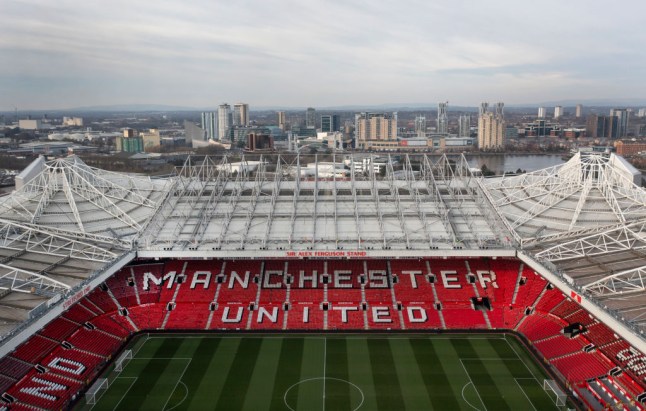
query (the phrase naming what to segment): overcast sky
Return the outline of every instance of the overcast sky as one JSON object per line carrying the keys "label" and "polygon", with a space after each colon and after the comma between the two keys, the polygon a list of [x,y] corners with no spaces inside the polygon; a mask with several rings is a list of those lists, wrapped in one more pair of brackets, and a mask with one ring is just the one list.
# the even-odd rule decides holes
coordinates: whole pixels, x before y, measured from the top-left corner
{"label": "overcast sky", "polygon": [[299,0],[0,0],[0,111],[18,109],[48,109],[111,104],[164,104],[194,107],[214,107],[223,102],[248,102],[251,106],[318,107],[352,104],[431,103],[448,100],[451,105],[475,105],[484,100],[513,104],[565,99],[646,97],[646,0],[623,0],[615,4],[605,0],[498,0],[478,1],[456,0],[333,0],[321,1]]}

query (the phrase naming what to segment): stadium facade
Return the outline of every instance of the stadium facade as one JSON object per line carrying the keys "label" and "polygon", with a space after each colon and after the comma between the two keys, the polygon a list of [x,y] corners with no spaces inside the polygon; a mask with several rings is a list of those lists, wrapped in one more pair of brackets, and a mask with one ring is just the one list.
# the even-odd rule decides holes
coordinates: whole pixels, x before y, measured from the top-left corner
{"label": "stadium facade", "polygon": [[[248,159],[190,157],[174,177],[154,178],[114,173],[89,167],[75,156],[47,162],[40,157],[19,175],[14,193],[0,199],[0,358],[9,354],[44,327],[133,261],[254,261],[355,260],[367,267],[366,261],[400,261],[427,259],[514,260],[533,270],[570,301],[603,324],[631,347],[628,365],[637,377],[646,372],[644,331],[646,327],[645,266],[646,232],[646,192],[636,184],[639,173],[622,158],[613,154],[578,154],[562,165],[520,175],[484,179],[473,172],[464,156],[412,156],[336,155],[324,162],[315,156],[276,156]],[[165,273],[147,277],[160,283]]]}

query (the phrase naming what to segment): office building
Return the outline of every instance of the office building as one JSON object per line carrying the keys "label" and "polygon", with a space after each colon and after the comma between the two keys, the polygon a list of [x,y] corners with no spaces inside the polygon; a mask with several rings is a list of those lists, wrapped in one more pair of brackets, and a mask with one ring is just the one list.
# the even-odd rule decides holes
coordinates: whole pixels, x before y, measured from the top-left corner
{"label": "office building", "polygon": [[187,145],[192,145],[192,141],[204,141],[208,140],[207,136],[206,131],[191,121],[185,120],[184,123],[185,141]]}
{"label": "office building", "polygon": [[316,129],[317,124],[316,111],[314,108],[310,107],[306,109],[305,120],[305,124],[306,128],[309,128]]}
{"label": "office building", "polygon": [[117,151],[123,152],[136,153],[144,151],[143,140],[133,129],[127,128],[123,130],[123,136],[116,138],[116,147]]}
{"label": "office building", "polygon": [[397,146],[397,112],[391,114],[385,113],[361,113],[355,114],[355,148],[369,148],[374,142],[390,142]]}
{"label": "office building", "polygon": [[610,110],[610,116],[617,117],[617,137],[619,138],[627,136],[628,132],[629,111],[624,108],[620,109],[614,108]]}
{"label": "office building", "polygon": [[577,104],[575,110],[575,114],[576,118],[581,118],[582,116],[582,104]]}
{"label": "office building", "polygon": [[278,122],[278,126],[281,130],[285,131],[286,127],[286,116],[284,111],[279,111],[277,112]]}
{"label": "office building", "polygon": [[215,112],[201,112],[201,129],[206,131],[206,135],[204,136],[204,140],[213,139],[217,139],[217,118]]}
{"label": "office building", "polygon": [[249,125],[249,105],[244,103],[235,103],[233,109],[233,125],[240,126],[245,126]]}
{"label": "office building", "polygon": [[42,121],[38,119],[20,119],[18,123],[18,127],[21,129],[26,130],[38,130],[43,128]]}
{"label": "office building", "polygon": [[79,117],[63,117],[63,126],[74,127],[82,127],[83,125],[83,118]]}
{"label": "office building", "polygon": [[500,149],[504,147],[504,143],[503,139],[505,131],[505,127],[504,120],[499,116],[494,113],[487,112],[480,116],[478,120],[478,147],[485,150],[492,149]]}
{"label": "office building", "polygon": [[335,132],[340,131],[340,116],[336,114],[330,115],[321,115],[321,132]]}
{"label": "office building", "polygon": [[554,114],[553,118],[556,120],[561,118],[563,115],[563,110],[562,106],[556,106],[554,109]]}
{"label": "office building", "polygon": [[458,128],[458,136],[461,137],[469,137],[470,135],[470,126],[471,128],[470,120],[470,116],[468,115],[462,115],[459,117]]}
{"label": "office building", "polygon": [[447,112],[448,102],[438,103],[437,127],[437,132],[444,134],[448,132],[448,119]]}
{"label": "office building", "polygon": [[587,117],[586,128],[586,133],[587,137],[596,138],[609,138],[614,139],[619,137],[619,124],[618,117],[611,115],[612,116],[591,115]]}
{"label": "office building", "polygon": [[226,139],[228,135],[228,131],[232,124],[232,118],[231,109],[228,104],[224,103],[224,104],[220,105],[218,109],[218,140]]}

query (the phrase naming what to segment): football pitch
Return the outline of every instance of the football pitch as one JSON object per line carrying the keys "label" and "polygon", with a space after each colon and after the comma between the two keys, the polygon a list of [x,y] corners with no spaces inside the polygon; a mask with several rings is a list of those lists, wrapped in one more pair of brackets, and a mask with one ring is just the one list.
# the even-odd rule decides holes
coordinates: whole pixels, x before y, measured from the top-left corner
{"label": "football pitch", "polygon": [[91,409],[95,411],[108,410],[306,410],[310,411],[367,410],[557,410],[553,397],[543,390],[544,371],[514,337],[507,335],[334,335],[166,335],[142,336],[135,349],[136,353],[118,376],[113,371],[109,388]]}

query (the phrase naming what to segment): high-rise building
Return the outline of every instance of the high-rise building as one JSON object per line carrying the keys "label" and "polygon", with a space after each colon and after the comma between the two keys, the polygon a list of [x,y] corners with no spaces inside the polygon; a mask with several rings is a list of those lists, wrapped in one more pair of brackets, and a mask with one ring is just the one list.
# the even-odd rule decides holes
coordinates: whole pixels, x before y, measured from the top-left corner
{"label": "high-rise building", "polygon": [[310,107],[306,110],[305,120],[305,124],[306,128],[316,128],[316,111],[314,108]]}
{"label": "high-rise building", "polygon": [[540,118],[545,118],[546,116],[546,108],[544,107],[539,107],[538,110],[537,117]]}
{"label": "high-rise building", "polygon": [[618,117],[611,115],[612,116],[591,115],[587,117],[586,128],[586,133],[587,137],[596,138],[609,138],[614,139],[619,137],[619,121]]}
{"label": "high-rise building", "polygon": [[228,135],[228,131],[232,124],[232,117],[231,110],[230,106],[226,103],[219,105],[218,112],[218,140],[226,139]]}
{"label": "high-rise building", "polygon": [[421,115],[417,116],[416,115],[414,122],[414,126],[415,132],[418,137],[425,137],[426,133],[427,125],[426,117]]}
{"label": "high-rise building", "polygon": [[610,116],[617,117],[617,137],[619,138],[626,137],[628,132],[628,127],[629,113],[627,109],[623,108],[619,109],[618,108],[614,108],[610,110]]}
{"label": "high-rise building", "polygon": [[340,116],[336,114],[330,115],[321,115],[321,132],[333,132],[340,131]]}
{"label": "high-rise building", "polygon": [[368,148],[371,141],[396,141],[397,137],[397,112],[391,114],[385,113],[361,113],[355,114],[355,148]]}
{"label": "high-rise building", "polygon": [[640,108],[638,112],[638,117],[646,117],[646,108]]}
{"label": "high-rise building", "polygon": [[488,112],[488,102],[483,102],[480,104],[479,111],[479,116],[481,116],[484,114]]}
{"label": "high-rise building", "polygon": [[437,133],[448,133],[448,119],[447,112],[448,102],[442,102],[438,104],[437,127]]}
{"label": "high-rise building", "polygon": [[249,105],[245,103],[235,103],[233,109],[233,125],[238,126],[245,126],[249,125]]}
{"label": "high-rise building", "polygon": [[205,140],[213,139],[217,139],[217,118],[215,112],[201,112],[201,129],[206,131],[206,135],[204,137]]}
{"label": "high-rise building", "polygon": [[278,120],[278,126],[281,130],[285,131],[286,123],[286,116],[284,111],[279,111],[277,112]]}
{"label": "high-rise building", "polygon": [[501,118],[504,118],[504,103],[502,102],[497,102],[495,108],[495,115]]}
{"label": "high-rise building", "polygon": [[470,120],[470,116],[468,115],[462,115],[459,117],[459,121],[458,126],[459,126],[458,135],[460,137],[469,137],[470,135],[470,126],[471,128]]}
{"label": "high-rise building", "polygon": [[563,110],[562,106],[555,106],[554,110],[554,114],[553,118],[556,119],[560,119],[563,115]]}
{"label": "high-rise building", "polygon": [[480,116],[478,120],[478,145],[480,149],[499,149],[504,147],[504,143],[503,139],[505,131],[504,119],[494,113],[487,112]]}
{"label": "high-rise building", "polygon": [[582,116],[582,104],[578,104],[576,105],[575,114],[576,118],[581,118]]}

